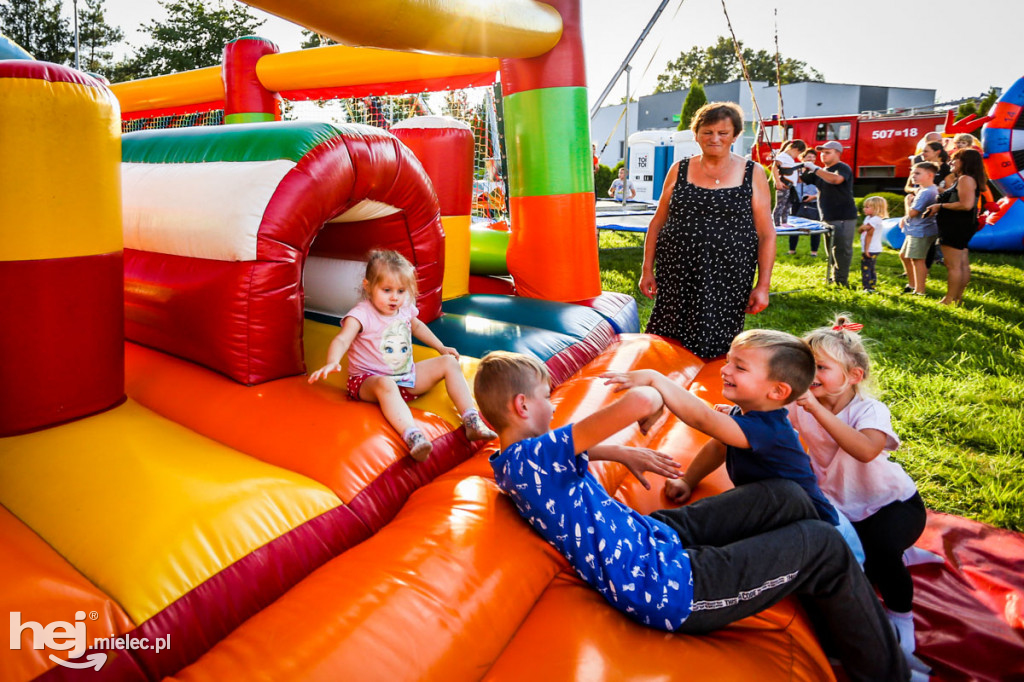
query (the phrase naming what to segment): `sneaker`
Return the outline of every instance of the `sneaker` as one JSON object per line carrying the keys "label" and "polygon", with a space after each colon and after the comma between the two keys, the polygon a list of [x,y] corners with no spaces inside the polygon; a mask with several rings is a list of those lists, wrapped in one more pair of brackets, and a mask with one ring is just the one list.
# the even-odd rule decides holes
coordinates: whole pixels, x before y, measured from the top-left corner
{"label": "sneaker", "polygon": [[876,293],[876,290],[872,288],[864,288],[863,291],[866,294],[872,294]]}
{"label": "sneaker", "polygon": [[464,426],[467,437],[470,441],[483,440],[490,440],[498,437],[495,432],[488,428],[478,413],[475,412],[465,417],[464,422]]}
{"label": "sneaker", "polygon": [[796,251],[792,250],[787,251],[788,255],[795,255],[796,253]]}
{"label": "sneaker", "polygon": [[914,291],[913,287],[906,285],[905,285],[901,293],[906,294],[915,292]]}
{"label": "sneaker", "polygon": [[410,450],[410,456],[419,463],[427,460],[432,450],[432,445],[423,432],[417,428],[409,433],[405,439],[405,441]]}
{"label": "sneaker", "polygon": [[816,257],[818,256],[818,252],[817,251],[813,251],[809,253],[811,257]]}

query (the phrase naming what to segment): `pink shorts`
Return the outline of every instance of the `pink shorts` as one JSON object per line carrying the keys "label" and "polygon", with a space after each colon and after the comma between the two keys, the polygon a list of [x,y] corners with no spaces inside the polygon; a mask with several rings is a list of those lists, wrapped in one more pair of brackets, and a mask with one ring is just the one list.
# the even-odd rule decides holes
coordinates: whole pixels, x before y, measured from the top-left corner
{"label": "pink shorts", "polygon": [[[356,400],[360,400],[359,394],[362,385],[369,377],[378,376],[367,372],[366,374],[350,375],[347,384],[348,394],[351,399]],[[412,394],[406,386],[398,386],[401,397],[407,402],[414,400],[419,396]]]}

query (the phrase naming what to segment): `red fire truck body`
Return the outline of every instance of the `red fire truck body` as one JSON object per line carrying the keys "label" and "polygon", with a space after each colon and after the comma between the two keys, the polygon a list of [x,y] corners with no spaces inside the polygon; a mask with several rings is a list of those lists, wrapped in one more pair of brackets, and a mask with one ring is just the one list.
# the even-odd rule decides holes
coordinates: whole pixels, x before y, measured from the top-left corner
{"label": "red fire truck body", "polygon": [[[787,119],[786,139],[800,139],[812,147],[834,140],[842,143],[844,150],[841,160],[852,167],[856,184],[869,186],[875,189],[902,189],[910,172],[910,159],[914,155],[917,143],[926,133],[934,131],[942,132],[945,122],[945,113],[921,115],[846,115]],[[773,151],[779,148],[782,137],[782,127],[774,121],[765,126],[763,138],[754,147],[754,158],[764,164],[767,160],[768,144]]]}

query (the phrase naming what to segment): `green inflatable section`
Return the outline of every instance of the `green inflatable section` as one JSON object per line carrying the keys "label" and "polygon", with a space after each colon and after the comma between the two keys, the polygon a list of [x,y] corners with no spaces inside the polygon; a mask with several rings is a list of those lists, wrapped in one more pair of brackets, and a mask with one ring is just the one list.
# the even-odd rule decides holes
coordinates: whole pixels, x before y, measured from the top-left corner
{"label": "green inflatable section", "polygon": [[328,123],[294,122],[253,123],[235,125],[141,131],[125,134],[122,138],[122,158],[124,162],[157,163],[249,162],[288,159],[297,162],[313,148],[341,136],[360,136],[367,133],[383,134],[379,129],[356,125],[336,126]]}
{"label": "green inflatable section", "polygon": [[506,259],[506,254],[509,242],[510,233],[491,229],[485,226],[479,226],[473,225],[470,230],[470,271],[471,275],[492,276],[503,276],[508,274]]}
{"label": "green inflatable section", "polygon": [[518,141],[508,160],[510,195],[514,197],[560,195],[593,192],[593,173],[589,136],[579,133],[590,129],[586,89],[581,87],[561,87],[530,90],[509,95],[504,100],[506,138]]}

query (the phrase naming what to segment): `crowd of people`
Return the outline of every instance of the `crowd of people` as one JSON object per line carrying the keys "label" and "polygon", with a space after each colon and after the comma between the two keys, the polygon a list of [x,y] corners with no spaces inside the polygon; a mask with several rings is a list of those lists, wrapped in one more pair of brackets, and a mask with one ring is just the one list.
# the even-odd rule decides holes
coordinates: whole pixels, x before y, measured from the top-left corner
{"label": "crowd of people", "polygon": [[[964,291],[970,279],[968,243],[979,226],[979,215],[987,182],[979,140],[966,132],[944,140],[939,132],[929,132],[918,144],[918,153],[911,161],[911,170],[905,188],[904,216],[898,224],[905,238],[899,252],[906,280],[902,293],[925,296],[928,273],[936,262],[947,268],[947,292],[939,302],[945,305],[961,305]],[[879,195],[864,198],[861,217],[856,210],[853,170],[842,160],[843,144],[832,140],[812,149],[799,139],[785,142],[772,160],[771,171],[776,187],[776,204],[772,221],[777,227],[786,225],[790,214],[826,222],[825,245],[828,283],[848,287],[855,236],[860,234],[862,290],[874,294],[877,284],[876,259],[882,251],[883,220],[889,217],[888,202]],[[811,256],[818,256],[821,234],[811,234]],[[788,254],[795,256],[800,234],[790,235]]]}

